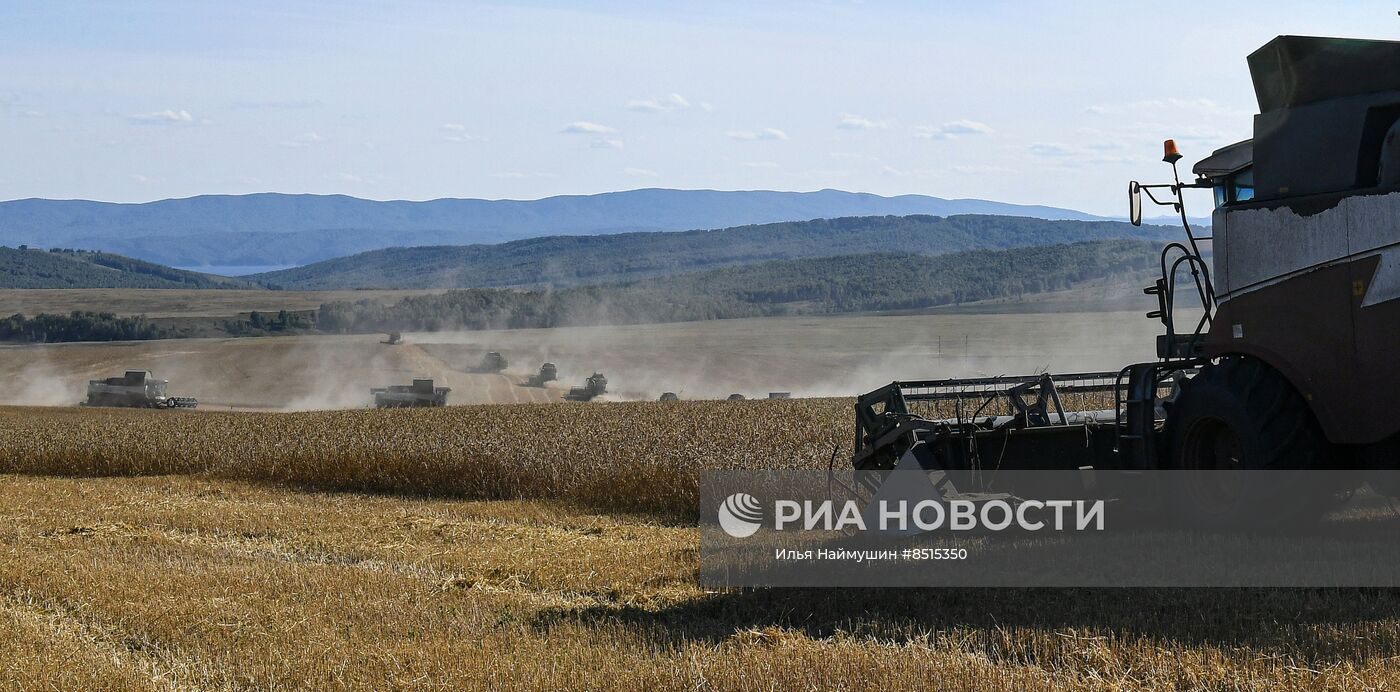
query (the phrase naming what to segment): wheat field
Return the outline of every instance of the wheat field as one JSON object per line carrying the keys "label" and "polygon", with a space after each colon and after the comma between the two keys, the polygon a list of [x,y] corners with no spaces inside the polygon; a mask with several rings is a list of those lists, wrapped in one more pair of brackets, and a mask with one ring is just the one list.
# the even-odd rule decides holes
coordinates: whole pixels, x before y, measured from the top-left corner
{"label": "wheat field", "polygon": [[[896,380],[1109,370],[1155,357],[1152,346],[1159,324],[1143,318],[1141,311],[1120,312],[868,315],[781,317],[664,324],[403,334],[404,344],[383,345],[384,334],[324,335],[11,345],[0,346],[0,405],[70,406],[83,399],[88,379],[116,376],[129,369],[145,369],[170,382],[170,393],[199,398],[201,408],[247,410],[323,410],[367,407],[370,389],[428,376],[452,389],[448,404],[554,402],[595,371],[608,375],[610,399],[652,401],[668,390],[685,400],[723,399],[733,392],[760,398],[774,391],[788,391],[799,397],[851,396]],[[505,374],[468,373],[489,350],[503,353],[511,363]],[[545,362],[556,362],[560,378],[547,389],[519,386]]]}
{"label": "wheat field", "polygon": [[1386,689],[1400,685],[1400,598],[1386,590],[1288,590],[786,589],[707,592],[697,587],[698,535],[693,516],[698,468],[825,466],[833,451],[849,451],[849,399],[822,400],[469,406],[427,410],[248,413],[4,408],[0,418],[0,679],[19,689],[268,689],[345,687],[369,689],[1040,689]]}

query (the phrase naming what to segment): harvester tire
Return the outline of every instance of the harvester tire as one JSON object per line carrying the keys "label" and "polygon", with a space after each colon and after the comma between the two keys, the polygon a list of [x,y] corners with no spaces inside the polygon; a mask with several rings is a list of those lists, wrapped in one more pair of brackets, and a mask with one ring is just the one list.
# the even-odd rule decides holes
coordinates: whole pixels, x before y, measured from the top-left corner
{"label": "harvester tire", "polygon": [[[1262,361],[1250,357],[1230,356],[1203,367],[1196,376],[1184,382],[1169,411],[1164,432],[1169,445],[1166,468],[1194,473],[1173,474],[1167,500],[1178,519],[1190,526],[1259,528],[1316,521],[1346,489],[1317,483],[1317,474],[1288,473],[1333,468],[1335,452],[1302,396],[1280,373]],[[1245,474],[1245,479],[1228,471],[1284,471],[1278,475]]]}

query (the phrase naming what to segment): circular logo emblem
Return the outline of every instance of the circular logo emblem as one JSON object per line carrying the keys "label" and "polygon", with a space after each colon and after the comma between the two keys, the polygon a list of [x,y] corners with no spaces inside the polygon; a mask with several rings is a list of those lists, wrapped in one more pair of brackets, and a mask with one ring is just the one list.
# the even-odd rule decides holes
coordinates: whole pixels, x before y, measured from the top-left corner
{"label": "circular logo emblem", "polygon": [[730,495],[719,507],[718,518],[721,528],[729,535],[736,538],[745,538],[751,536],[760,528],[763,516],[761,504],[756,498],[743,492]]}

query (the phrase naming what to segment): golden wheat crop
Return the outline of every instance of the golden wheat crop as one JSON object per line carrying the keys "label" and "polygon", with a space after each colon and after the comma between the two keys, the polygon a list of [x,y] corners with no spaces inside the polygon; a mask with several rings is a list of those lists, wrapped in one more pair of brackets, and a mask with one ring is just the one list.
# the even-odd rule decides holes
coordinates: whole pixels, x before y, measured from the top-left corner
{"label": "golden wheat crop", "polygon": [[261,413],[48,409],[0,409],[0,472],[90,476],[197,473],[215,477],[276,482],[323,489],[378,491],[472,498],[558,498],[610,509],[687,514],[695,512],[699,469],[825,467],[834,451],[848,456],[853,426],[848,399],[741,402],[613,403],[554,405],[484,405],[434,409]]}
{"label": "golden wheat crop", "polygon": [[764,589],[705,593],[695,585],[697,530],[550,502],[437,500],[348,493],[303,492],[268,485],[178,476],[134,478],[59,478],[0,476],[0,680],[18,688],[99,689],[868,689],[1393,689],[1400,681],[1400,597],[1386,590],[1200,590]]}

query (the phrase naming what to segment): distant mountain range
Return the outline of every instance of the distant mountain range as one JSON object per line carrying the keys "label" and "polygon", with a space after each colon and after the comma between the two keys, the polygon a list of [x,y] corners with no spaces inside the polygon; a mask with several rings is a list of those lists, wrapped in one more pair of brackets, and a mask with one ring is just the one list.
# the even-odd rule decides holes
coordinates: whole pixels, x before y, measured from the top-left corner
{"label": "distant mountain range", "polygon": [[124,204],[77,200],[28,199],[0,202],[0,245],[77,248],[108,251],[173,266],[298,265],[389,247],[498,243],[535,237],[722,228],[741,225],[856,216],[952,215],[971,214],[1088,221],[1105,219],[1069,209],[911,195],[891,197],[834,190],[797,192],[642,189],[592,195],[551,197],[532,201],[463,199],[421,201],[374,201],[339,195],[208,195],[138,204]]}
{"label": "distant mountain range", "polygon": [[772,261],[883,253],[931,256],[973,250],[990,250],[1118,239],[1161,241],[1180,232],[1164,226],[1135,227],[1123,222],[1093,221],[1050,221],[1032,218],[977,215],[943,217],[916,215],[842,218],[754,225],[707,231],[629,233],[594,236],[551,236],[491,245],[413,247],[376,250],[286,270],[243,277],[285,289],[306,290],[372,288],[453,288],[567,286],[643,279]]}

